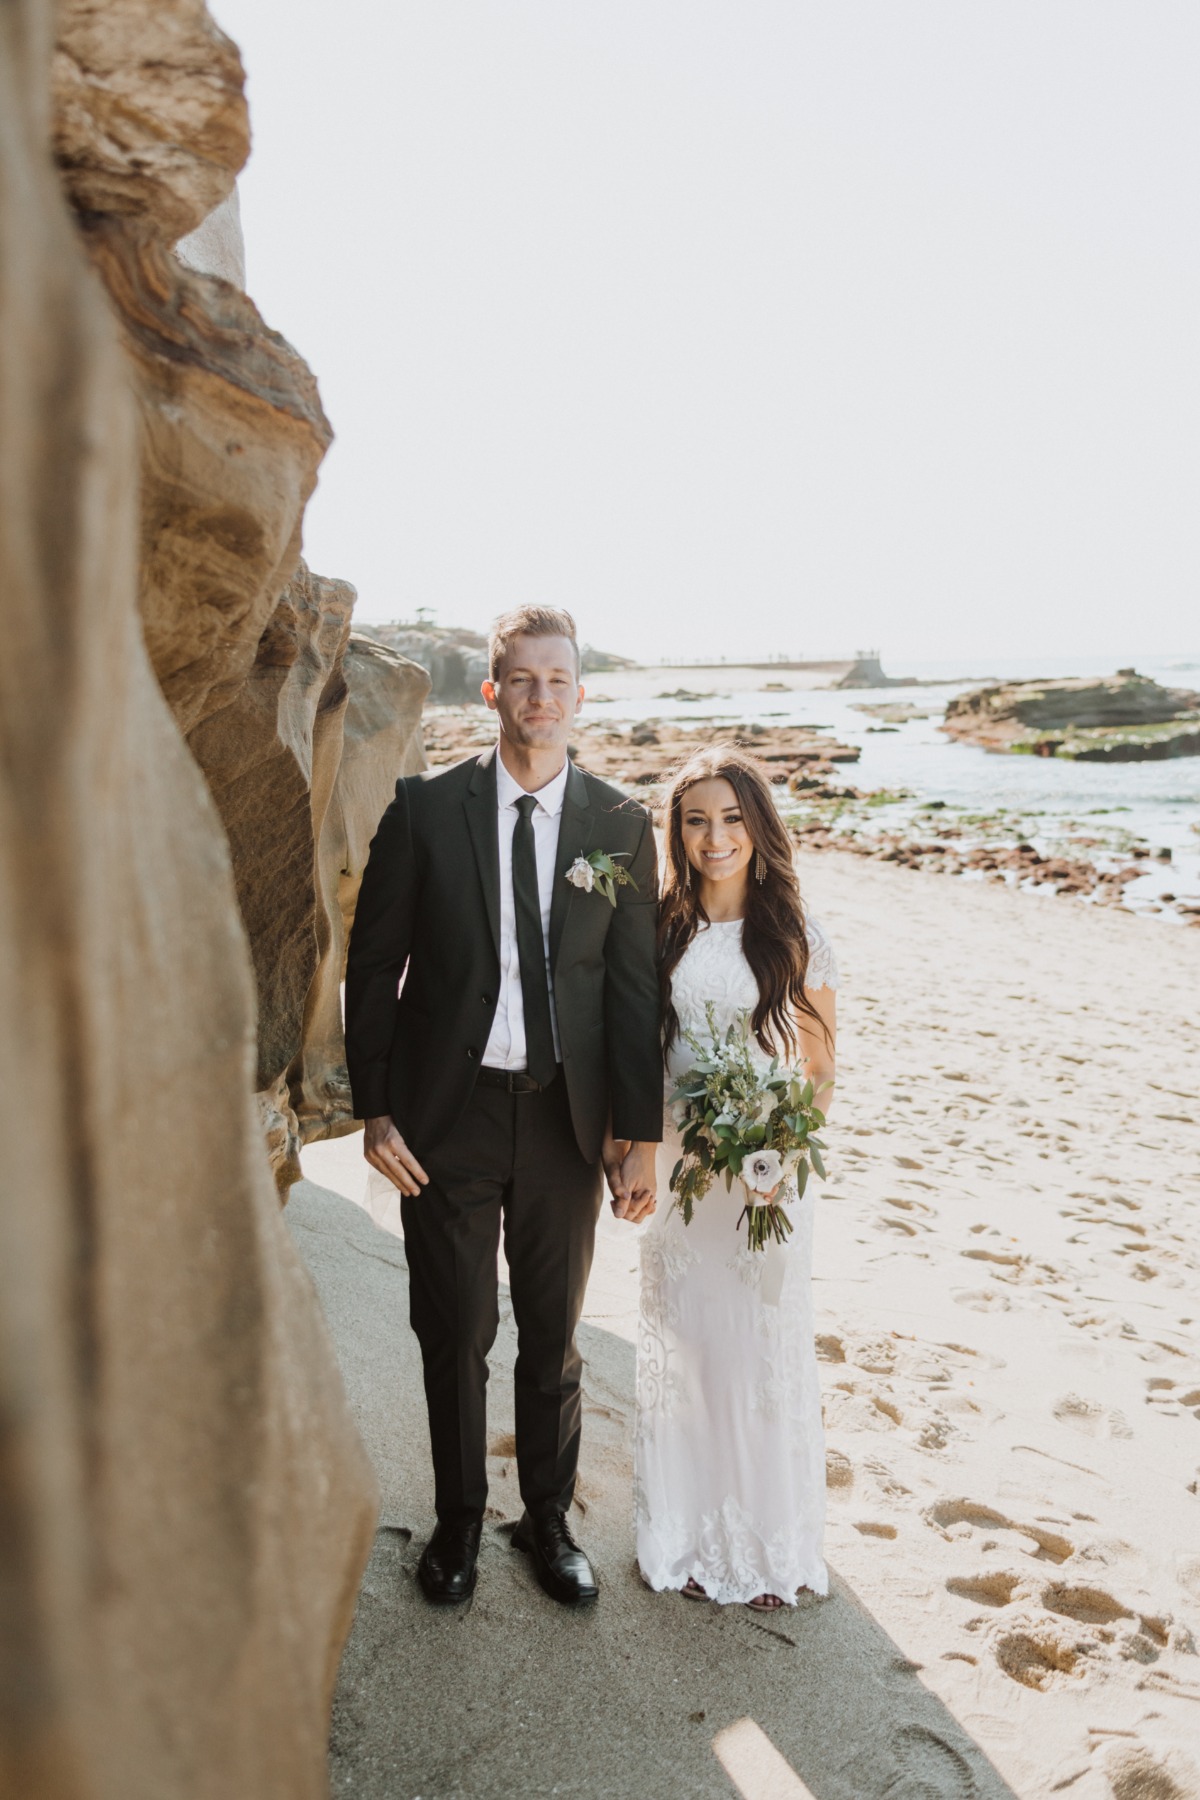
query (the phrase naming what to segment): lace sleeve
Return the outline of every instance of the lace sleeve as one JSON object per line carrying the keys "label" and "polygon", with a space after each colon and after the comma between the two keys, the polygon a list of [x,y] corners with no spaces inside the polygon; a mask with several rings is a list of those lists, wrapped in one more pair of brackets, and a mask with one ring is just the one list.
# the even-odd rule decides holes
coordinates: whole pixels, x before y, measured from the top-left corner
{"label": "lace sleeve", "polygon": [[823,986],[836,990],[838,983],[838,967],[834,951],[819,921],[813,917],[807,915],[805,921],[809,952],[809,960],[805,980],[805,989],[815,989]]}

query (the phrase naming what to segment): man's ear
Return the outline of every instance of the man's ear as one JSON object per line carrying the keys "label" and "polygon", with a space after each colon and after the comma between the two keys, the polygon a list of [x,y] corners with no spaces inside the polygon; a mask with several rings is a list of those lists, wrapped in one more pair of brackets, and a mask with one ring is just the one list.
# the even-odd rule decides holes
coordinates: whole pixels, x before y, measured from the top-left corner
{"label": "man's ear", "polygon": [[485,704],[492,710],[496,710],[497,703],[496,698],[496,690],[494,682],[489,678],[482,681],[480,691]]}

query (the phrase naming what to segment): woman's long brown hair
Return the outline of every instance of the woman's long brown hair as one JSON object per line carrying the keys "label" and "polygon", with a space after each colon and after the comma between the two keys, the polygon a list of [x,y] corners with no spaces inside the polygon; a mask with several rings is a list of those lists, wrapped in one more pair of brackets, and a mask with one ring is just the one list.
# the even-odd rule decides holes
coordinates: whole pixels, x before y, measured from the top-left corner
{"label": "woman's long brown hair", "polygon": [[665,1048],[679,1035],[679,1020],[671,999],[671,976],[700,926],[710,923],[699,897],[699,877],[686,858],[680,820],[687,791],[701,780],[724,779],[734,788],[744,824],[766,871],[760,884],[750,866],[742,935],[742,950],[757,981],[759,997],[750,1025],[760,1045],[769,1054],[793,1055],[798,1048],[797,1013],[824,1024],[804,992],[809,950],[791,840],[776,808],[765,768],[754,756],[731,744],[714,744],[695,751],[677,771],[668,795],[665,825],[667,864],[659,916],[658,947]]}

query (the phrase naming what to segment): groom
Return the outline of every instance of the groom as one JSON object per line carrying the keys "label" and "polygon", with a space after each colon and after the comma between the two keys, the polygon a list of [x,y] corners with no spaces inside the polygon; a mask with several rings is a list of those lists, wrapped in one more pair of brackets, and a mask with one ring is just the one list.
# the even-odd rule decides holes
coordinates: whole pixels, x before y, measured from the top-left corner
{"label": "groom", "polygon": [[[417,1566],[423,1592],[433,1603],[464,1601],[473,1590],[487,1489],[485,1391],[498,1318],[497,1251],[502,1226],[519,1344],[515,1372],[516,1452],[524,1514],[513,1536],[549,1595],[569,1605],[596,1599],[596,1577],[568,1525],[581,1433],[581,1361],[574,1339],[591,1262],[604,1163],[616,1215],[634,1222],[653,1210],[663,1088],[655,953],[656,855],[647,811],[569,761],[567,739],[583,698],[575,623],[566,611],[526,606],[502,616],[493,627],[483,699],[499,720],[498,746],[441,773],[401,780],[371,846],[350,943],[346,988],[346,1044],[356,1116],[365,1119],[365,1158],[399,1188],[411,1287],[410,1317],[421,1346],[434,1468],[437,1527]],[[567,871],[596,852],[608,852],[633,880],[616,888],[616,905]]]}

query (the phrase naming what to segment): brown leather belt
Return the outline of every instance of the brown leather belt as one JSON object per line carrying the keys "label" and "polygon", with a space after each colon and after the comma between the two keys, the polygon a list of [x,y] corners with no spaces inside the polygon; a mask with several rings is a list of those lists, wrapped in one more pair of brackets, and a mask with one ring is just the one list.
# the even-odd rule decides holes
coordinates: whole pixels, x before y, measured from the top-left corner
{"label": "brown leather belt", "polygon": [[[477,1085],[499,1089],[515,1094],[545,1091],[552,1083],[540,1084],[527,1075],[524,1071],[514,1070],[504,1070],[484,1065],[480,1069],[477,1076]],[[553,1080],[557,1080],[557,1071]]]}

